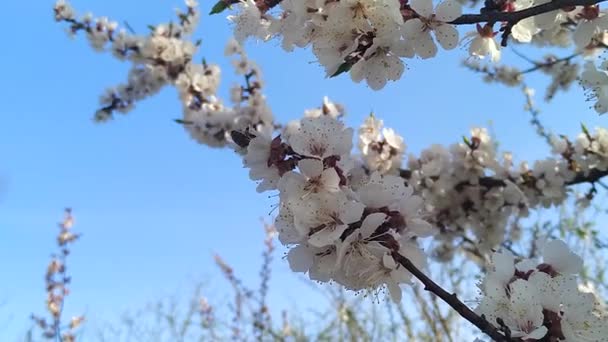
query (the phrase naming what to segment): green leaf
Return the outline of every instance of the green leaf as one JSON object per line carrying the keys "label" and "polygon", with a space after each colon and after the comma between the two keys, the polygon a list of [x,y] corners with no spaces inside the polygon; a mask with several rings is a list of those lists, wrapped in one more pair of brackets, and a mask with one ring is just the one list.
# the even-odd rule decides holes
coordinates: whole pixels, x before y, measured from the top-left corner
{"label": "green leaf", "polygon": [[229,7],[229,6],[226,1],[222,0],[220,0],[214,5],[210,13],[209,13],[210,15],[217,14],[222,12]]}
{"label": "green leaf", "polygon": [[343,73],[347,72],[352,68],[352,64],[348,62],[343,62],[338,68],[335,73],[330,76],[330,78],[332,78],[337,76]]}
{"label": "green leaf", "polygon": [[588,129],[584,123],[581,123],[581,128],[584,134],[588,137],[590,137],[591,136]]}
{"label": "green leaf", "polygon": [[149,25],[147,26],[150,31],[154,32],[156,29],[156,27],[152,25]]}
{"label": "green leaf", "polygon": [[180,119],[174,119],[174,123],[175,122],[179,124],[185,125],[189,125],[193,124],[193,122]]}
{"label": "green leaf", "polygon": [[471,145],[471,143],[469,139],[467,138],[469,137],[463,136],[462,138],[464,143],[468,146],[470,147]]}

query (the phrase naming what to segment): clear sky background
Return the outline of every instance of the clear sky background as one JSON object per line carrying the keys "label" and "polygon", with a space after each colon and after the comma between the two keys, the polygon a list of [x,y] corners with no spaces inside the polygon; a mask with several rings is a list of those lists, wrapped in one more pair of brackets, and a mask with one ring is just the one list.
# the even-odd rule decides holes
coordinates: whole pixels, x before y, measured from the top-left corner
{"label": "clear sky background", "polygon": [[[45,296],[43,277],[64,206],[74,207],[76,230],[85,235],[74,247],[70,268],[74,281],[66,310],[67,314],[85,312],[93,321],[113,317],[130,308],[138,308],[160,296],[178,293],[198,280],[208,282],[207,292],[212,299],[230,295],[213,262],[212,253],[220,253],[247,283],[257,284],[264,235],[260,220],[273,221],[268,214],[276,199],[255,192],[255,183],[250,181],[239,157],[227,150],[213,149],[194,143],[172,119],[182,115],[174,88],[139,104],[134,112],[104,125],[94,124],[91,118],[103,89],[123,81],[129,66],[107,55],[93,52],[82,37],[71,41],[52,17],[52,1],[29,1],[9,1],[2,4],[2,38],[0,98],[0,303],[0,341],[12,341],[30,325],[29,313],[44,311]],[[459,141],[474,126],[491,122],[503,148],[514,152],[519,160],[543,157],[549,151],[528,124],[529,114],[523,111],[524,99],[519,89],[485,85],[476,74],[458,66],[467,53],[462,47],[429,61],[411,60],[402,80],[377,93],[345,76],[326,80],[322,69],[308,51],[284,52],[276,41],[248,44],[249,55],[263,68],[269,102],[279,122],[299,118],[305,109],[319,106],[324,94],[347,107],[346,123],[356,128],[372,110],[405,137],[409,152],[416,153],[432,143],[448,144]],[[89,10],[121,22],[126,19],[137,32],[145,32],[147,25],[173,20],[172,8],[183,7],[179,0],[136,1],[132,0],[76,0],[72,3],[79,13]],[[575,83],[569,95],[560,94],[550,105],[541,102],[547,80],[544,76],[534,76],[531,85],[540,84],[538,100],[548,127],[571,136],[578,132],[581,120],[591,127],[605,122],[584,101],[584,94]],[[231,31],[225,16],[203,16],[196,36],[203,40],[200,56],[223,66],[223,94],[231,83],[237,80],[222,53]],[[288,307],[306,295],[308,306],[322,301],[291,273],[280,249],[274,264],[269,303],[276,307]],[[201,0],[202,12],[207,14],[213,3]],[[505,60],[522,62],[505,49]]]}

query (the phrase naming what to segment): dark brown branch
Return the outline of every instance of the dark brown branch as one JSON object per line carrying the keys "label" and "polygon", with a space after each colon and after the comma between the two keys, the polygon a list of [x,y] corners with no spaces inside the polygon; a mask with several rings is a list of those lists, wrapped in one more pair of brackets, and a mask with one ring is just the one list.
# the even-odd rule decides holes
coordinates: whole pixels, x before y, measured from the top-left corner
{"label": "dark brown branch", "polygon": [[477,14],[464,14],[449,23],[457,25],[480,23],[487,23],[491,26],[497,22],[501,22],[505,23],[500,30],[502,33],[501,46],[507,46],[508,38],[514,25],[524,19],[564,8],[569,8],[577,6],[587,6],[597,4],[607,0],[554,0],[547,3],[517,11],[509,12],[503,12],[495,10],[490,10]]}
{"label": "dark brown branch", "polygon": [[605,170],[593,169],[586,175],[583,173],[578,173],[575,177],[574,179],[565,183],[567,185],[575,185],[585,183],[592,183],[592,184],[597,182],[602,178],[606,176],[608,176],[608,170]]}
{"label": "dark brown branch", "polygon": [[456,294],[451,294],[446,291],[417,268],[410,260],[396,252],[392,252],[393,258],[401,265],[405,268],[424,284],[424,289],[434,294],[440,298],[463,317],[489,336],[495,341],[501,342],[514,341],[519,341],[519,339],[506,338],[499,330],[484,318],[478,315],[462,302],[458,299]]}
{"label": "dark brown branch", "polygon": [[[608,176],[608,170],[591,169],[586,175],[584,172],[578,172],[572,180],[565,182],[565,185],[569,186],[587,183],[593,184],[598,182],[602,178]],[[502,179],[496,178],[489,176],[484,177],[480,177],[478,184],[486,188],[503,187],[508,184]],[[411,177],[411,170],[403,169],[399,171],[401,177],[407,180]],[[471,186],[475,185],[468,182],[461,182],[455,186],[455,190],[460,191],[467,186]]]}
{"label": "dark brown branch", "polygon": [[[279,4],[283,0],[254,0],[254,2],[262,14],[266,12]],[[214,7],[210,13],[213,14],[219,13],[231,6],[237,4],[241,2],[241,0],[220,0]]]}
{"label": "dark brown branch", "polygon": [[464,14],[452,21],[451,24],[460,25],[466,24],[485,23],[507,22],[514,25],[518,22],[526,18],[572,6],[587,6],[597,4],[607,0],[554,0],[547,3],[517,11],[511,12],[487,12],[479,14]]}

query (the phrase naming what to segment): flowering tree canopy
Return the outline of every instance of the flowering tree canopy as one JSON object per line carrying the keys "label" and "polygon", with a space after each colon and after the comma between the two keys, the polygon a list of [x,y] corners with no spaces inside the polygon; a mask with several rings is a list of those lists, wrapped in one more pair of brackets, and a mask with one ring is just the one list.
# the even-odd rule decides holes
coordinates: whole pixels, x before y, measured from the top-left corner
{"label": "flowering tree canopy", "polygon": [[[540,132],[552,146],[552,154],[544,159],[516,164],[511,153],[500,152],[486,128],[473,128],[468,136],[450,146],[432,145],[417,155],[407,155],[405,139],[372,113],[356,131],[343,124],[344,108],[325,97],[321,107],[305,111],[302,118],[284,124],[275,122],[265,97],[261,68],[245,54],[242,44],[246,39],[279,40],[283,49],[310,48],[329,77],[349,75],[355,83],[363,80],[375,91],[403,77],[407,58],[431,59],[442,51],[466,45],[470,56],[465,66],[485,75],[486,80],[511,85],[524,85],[524,75],[539,69],[551,76],[547,97],[579,80],[600,114],[608,111],[608,67],[605,62],[597,65],[593,57],[608,47],[608,16],[598,8],[600,0],[490,0],[472,6],[479,13],[463,15],[463,2],[447,0],[435,4],[430,0],[220,0],[211,10],[212,15],[234,9],[228,19],[234,25],[234,37],[224,49],[244,83],[230,88],[229,106],[217,95],[221,74],[219,66],[207,62],[197,63],[192,59],[201,43],[191,37],[200,15],[196,1],[189,0],[175,22],[153,26],[147,36],[133,33],[104,17],[78,16],[67,2],[60,0],[54,6],[55,19],[66,24],[70,34],[84,33],[93,49],[107,52],[132,66],[125,82],[106,91],[101,97],[101,106],[95,113],[95,120],[104,122],[132,110],[137,102],[170,85],[177,89],[184,116],[176,120],[195,141],[206,146],[230,148],[240,155],[259,192],[278,192],[278,214],[275,221],[279,241],[290,248],[286,258],[292,270],[320,282],[334,282],[349,290],[376,293],[386,290],[394,302],[402,300],[402,284],[414,283],[414,278],[495,341],[608,341],[607,316],[595,295],[580,291],[577,278],[584,262],[560,239],[537,244],[542,250],[542,261],[513,253],[503,243],[519,234],[509,223],[528,216],[531,211],[575,201],[581,208],[590,205],[600,179],[608,174],[608,129],[591,130],[582,125],[579,136],[569,137]],[[444,262],[460,255],[475,261],[486,273],[479,286],[479,302],[473,310],[428,277],[429,255],[436,262]],[[540,48],[567,47],[573,51],[566,57],[549,56],[526,71],[499,65],[503,46],[518,43]],[[576,199],[570,187],[589,183],[589,191]],[[431,241],[432,249],[424,251],[420,242]],[[457,25],[471,29],[462,36]]]}

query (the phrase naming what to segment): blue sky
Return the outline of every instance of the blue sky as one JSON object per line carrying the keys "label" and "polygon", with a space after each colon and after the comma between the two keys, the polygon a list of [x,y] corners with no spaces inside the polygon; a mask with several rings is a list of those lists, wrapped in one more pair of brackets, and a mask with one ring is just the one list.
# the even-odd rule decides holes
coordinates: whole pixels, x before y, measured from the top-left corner
{"label": "blue sky", "polygon": [[[52,17],[52,1],[18,2],[3,3],[4,47],[0,60],[4,68],[0,91],[0,259],[4,277],[0,287],[0,340],[11,340],[29,326],[28,314],[44,310],[43,274],[54,244],[55,228],[65,206],[74,207],[76,230],[85,234],[75,247],[70,267],[74,280],[67,313],[85,312],[94,318],[111,317],[164,295],[172,294],[200,279],[207,282],[210,296],[225,294],[225,284],[212,261],[213,252],[221,254],[248,283],[257,284],[263,233],[260,218],[271,221],[268,213],[276,199],[257,193],[238,157],[229,151],[213,149],[194,143],[172,119],[180,116],[180,107],[173,88],[139,104],[134,112],[104,125],[95,125],[91,119],[103,88],[123,81],[128,67],[107,55],[93,52],[82,37],[71,41]],[[416,153],[432,143],[448,144],[457,141],[474,125],[486,125],[491,121],[503,148],[513,151],[519,160],[542,157],[548,150],[528,125],[529,115],[522,110],[524,99],[519,89],[485,85],[478,76],[458,66],[467,50],[459,48],[430,61],[412,60],[402,80],[377,93],[345,76],[328,80],[309,52],[284,53],[277,42],[248,44],[249,55],[263,68],[270,105],[280,123],[300,117],[304,109],[318,106],[325,94],[348,108],[347,124],[357,127],[371,110],[404,136],[410,152]],[[121,21],[127,20],[137,32],[146,31],[146,25],[172,20],[172,9],[183,5],[177,0],[138,1],[132,0],[74,0],[73,4],[80,14],[86,10]],[[577,133],[581,120],[591,127],[603,122],[589,107],[576,83],[568,95],[561,94],[550,104],[541,103],[544,82],[540,83],[538,100],[549,128],[568,135]],[[200,56],[224,66],[223,94],[235,79],[222,50],[231,32],[224,16],[204,16],[196,36],[203,40]],[[313,304],[320,300],[290,272],[280,249],[275,263],[270,304],[289,307],[306,290]],[[204,14],[210,10],[211,2],[201,1]],[[519,61],[507,49],[506,60]],[[544,77],[532,77],[532,81],[547,81]]]}

